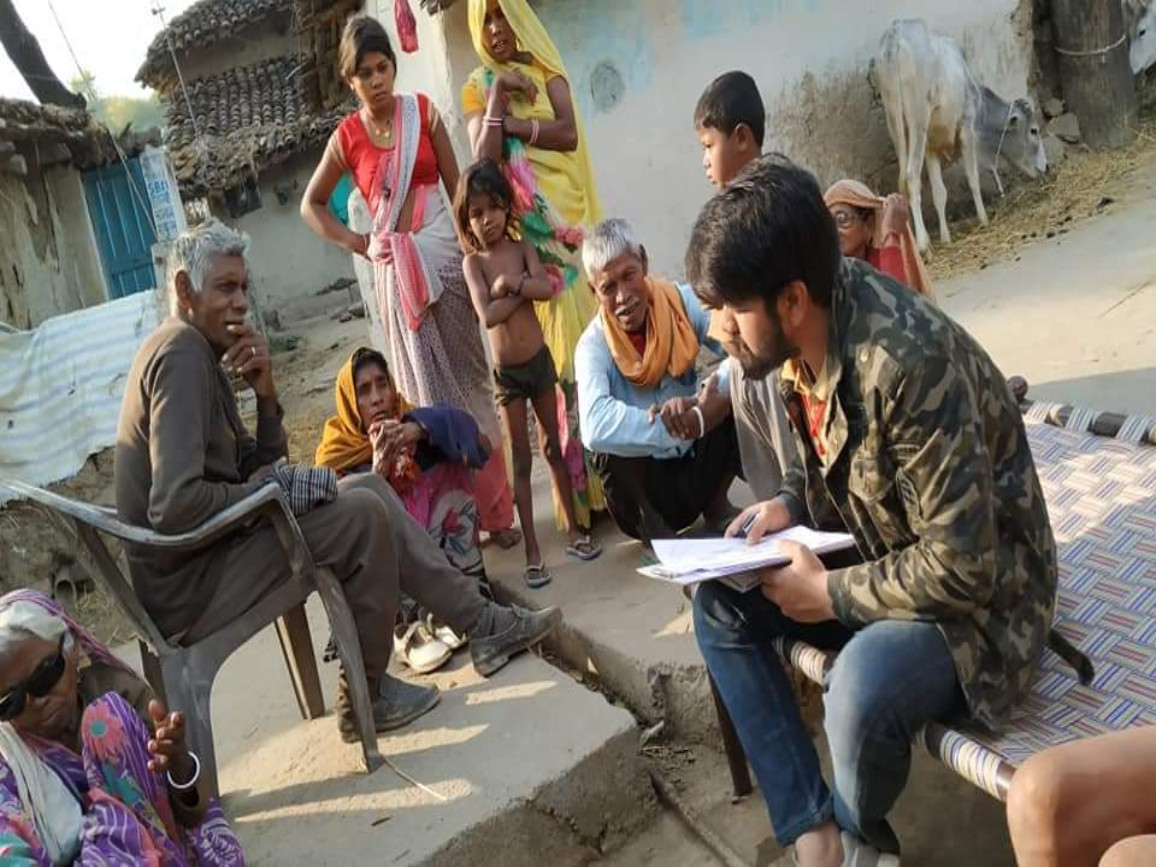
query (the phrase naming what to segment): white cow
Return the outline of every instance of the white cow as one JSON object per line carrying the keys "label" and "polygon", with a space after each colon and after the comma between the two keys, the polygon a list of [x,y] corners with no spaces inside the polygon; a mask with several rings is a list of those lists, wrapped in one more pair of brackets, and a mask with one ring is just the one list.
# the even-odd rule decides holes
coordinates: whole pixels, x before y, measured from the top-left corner
{"label": "white cow", "polygon": [[1156,4],[1151,0],[1124,0],[1123,7],[1126,27],[1130,42],[1129,59],[1132,72],[1137,75],[1145,71],[1156,63]]}
{"label": "white cow", "polygon": [[922,171],[925,160],[943,243],[951,242],[946,219],[947,192],[942,177],[942,160],[961,154],[978,217],[985,226],[988,221],[980,186],[979,167],[992,170],[998,190],[1003,191],[997,169],[1005,162],[1032,178],[1047,171],[1047,160],[1032,104],[1021,98],[1009,103],[976,81],[959,46],[949,38],[931,34],[923,20],[902,20],[894,22],[883,35],[875,62],[875,75],[885,109],[889,131],[899,160],[899,188],[910,200],[919,249],[926,250],[929,241],[921,210]]}

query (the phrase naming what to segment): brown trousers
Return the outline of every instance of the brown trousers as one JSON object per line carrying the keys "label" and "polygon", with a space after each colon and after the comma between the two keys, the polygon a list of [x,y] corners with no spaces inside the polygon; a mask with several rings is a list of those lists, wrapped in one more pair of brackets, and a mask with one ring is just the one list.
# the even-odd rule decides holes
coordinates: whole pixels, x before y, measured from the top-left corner
{"label": "brown trousers", "polygon": [[[377,677],[386,669],[392,648],[393,628],[399,601],[402,590],[459,632],[469,632],[488,603],[479,593],[477,582],[451,566],[436,543],[407,513],[402,502],[385,479],[371,473],[342,478],[337,499],[298,518],[299,524],[316,566],[329,567],[342,584],[356,624],[368,676]],[[218,589],[181,641],[192,644],[227,624],[288,578],[288,563],[272,527],[264,526],[248,535],[231,541],[226,551],[214,560],[214,567],[223,570]]]}

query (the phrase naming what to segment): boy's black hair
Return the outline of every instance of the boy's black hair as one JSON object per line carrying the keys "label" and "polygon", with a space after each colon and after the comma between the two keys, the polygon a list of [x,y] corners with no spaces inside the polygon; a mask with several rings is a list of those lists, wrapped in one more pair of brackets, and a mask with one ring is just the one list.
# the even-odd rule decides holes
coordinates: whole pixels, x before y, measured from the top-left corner
{"label": "boy's black hair", "polygon": [[716,78],[705,90],[699,100],[695,110],[694,120],[696,129],[712,128],[730,136],[740,124],[746,125],[750,130],[758,148],[762,149],[765,132],[765,108],[756,83],[750,75],[741,71],[731,71]]}
{"label": "boy's black hair", "polygon": [[821,307],[830,308],[832,293],[842,261],[837,228],[815,177],[780,154],[769,154],[749,163],[729,186],[705,204],[695,223],[685,258],[686,276],[699,298],[715,307],[762,298],[770,311],[777,296],[794,280],[804,283],[812,299]]}
{"label": "boy's black hair", "polygon": [[474,234],[470,226],[469,211],[469,198],[474,195],[489,195],[507,212],[506,237],[515,240],[515,217],[513,203],[513,191],[507,178],[499,165],[491,158],[483,158],[469,167],[460,177],[453,204],[453,209],[462,246],[467,253],[476,253],[482,249],[481,241]]}

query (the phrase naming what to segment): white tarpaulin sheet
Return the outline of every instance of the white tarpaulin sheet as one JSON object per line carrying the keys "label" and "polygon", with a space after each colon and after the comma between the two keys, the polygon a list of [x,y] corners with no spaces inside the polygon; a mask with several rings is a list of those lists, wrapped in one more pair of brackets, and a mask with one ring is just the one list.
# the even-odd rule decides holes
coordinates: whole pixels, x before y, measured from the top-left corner
{"label": "white tarpaulin sheet", "polygon": [[[126,377],[139,344],[162,320],[164,309],[157,292],[146,291],[91,308],[51,318],[32,331],[0,334],[0,475],[40,486],[75,475],[90,455],[113,445]],[[0,490],[0,504],[7,498]]]}

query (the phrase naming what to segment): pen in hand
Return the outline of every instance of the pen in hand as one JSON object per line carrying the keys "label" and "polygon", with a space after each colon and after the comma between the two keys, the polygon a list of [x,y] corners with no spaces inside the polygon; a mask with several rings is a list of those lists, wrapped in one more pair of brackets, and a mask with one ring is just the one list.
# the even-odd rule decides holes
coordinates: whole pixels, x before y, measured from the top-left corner
{"label": "pen in hand", "polygon": [[757,518],[757,513],[752,513],[742,524],[735,535],[738,538],[746,538],[749,532],[753,526]]}

